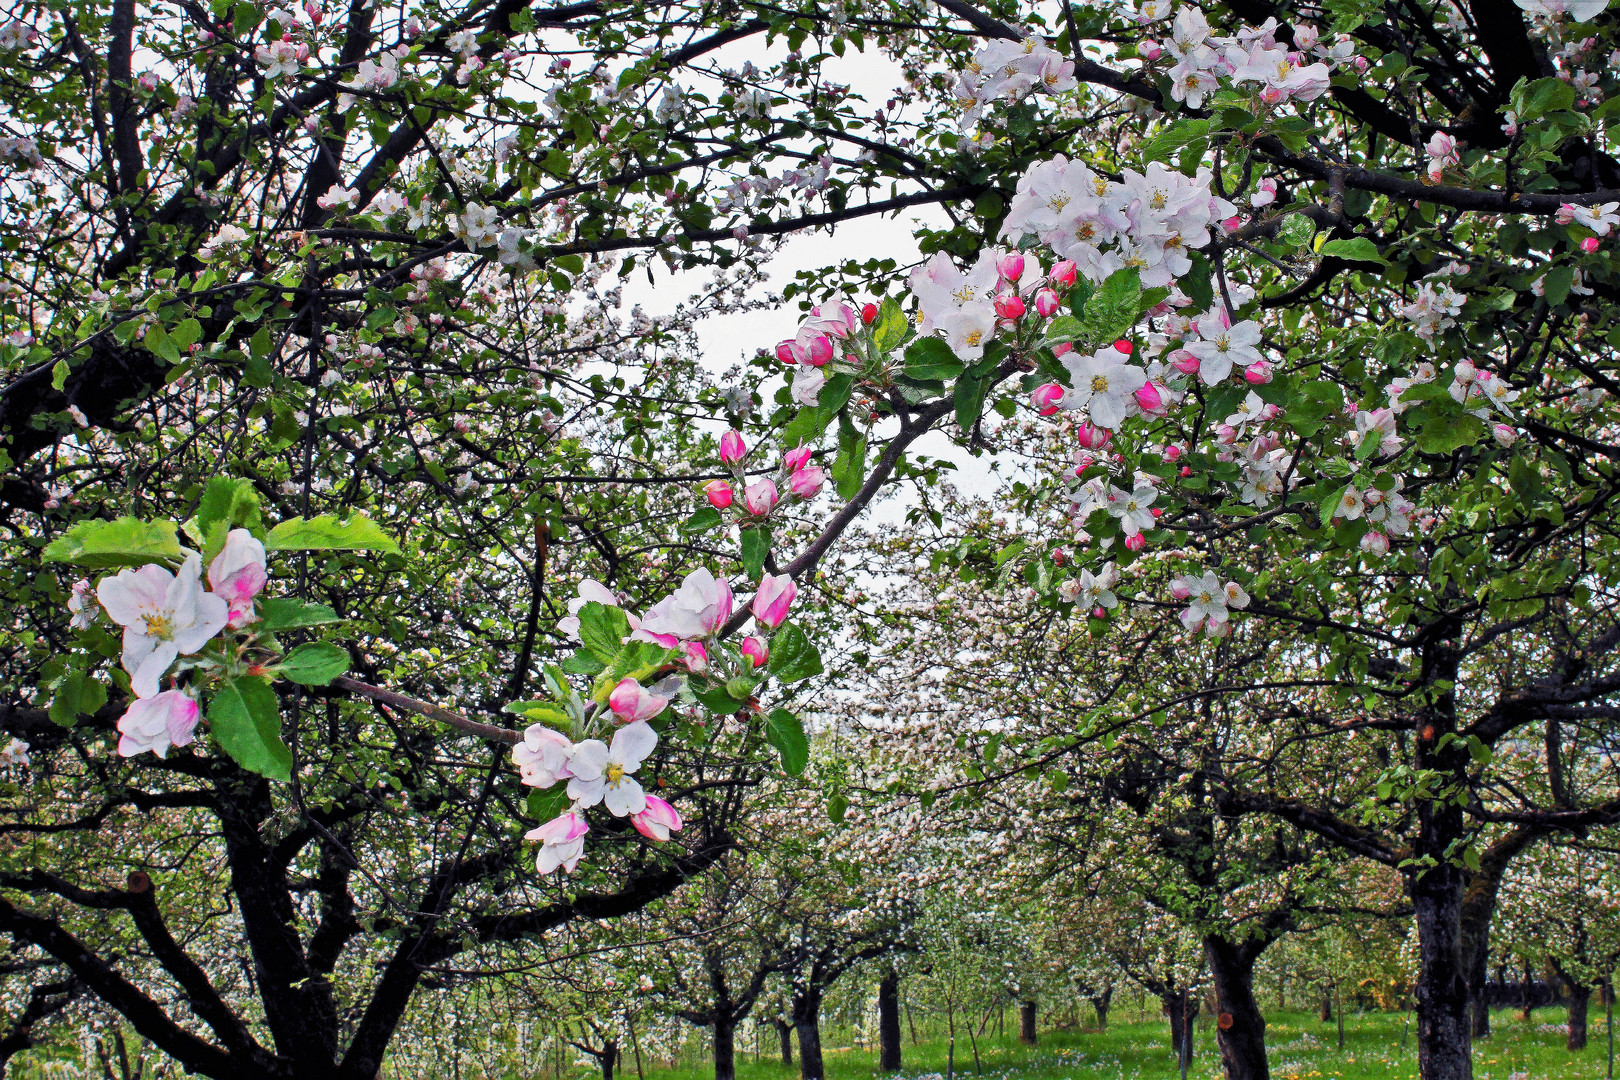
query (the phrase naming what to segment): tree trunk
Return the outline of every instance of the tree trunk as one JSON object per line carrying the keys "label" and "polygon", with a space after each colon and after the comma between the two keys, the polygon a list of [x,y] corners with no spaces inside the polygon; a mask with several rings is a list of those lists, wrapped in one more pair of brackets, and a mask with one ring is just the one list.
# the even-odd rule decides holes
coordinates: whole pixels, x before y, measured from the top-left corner
{"label": "tree trunk", "polygon": [[1035,1045],[1038,1039],[1036,1027],[1037,1011],[1036,1001],[1024,1001],[1020,1003],[1020,1024],[1019,1041],[1028,1045]]}
{"label": "tree trunk", "polygon": [[1415,989],[1420,1080],[1472,1080],[1470,997],[1464,973],[1460,936],[1460,912],[1463,889],[1462,871],[1449,861],[1451,843],[1463,835],[1462,810],[1453,804],[1424,804],[1420,806],[1421,833],[1416,853],[1432,858],[1434,864],[1408,877],[1408,888],[1414,904],[1419,940],[1420,968]]}
{"label": "tree trunk", "polygon": [[613,1080],[615,1066],[617,1062],[618,1049],[616,1040],[607,1040],[604,1044],[603,1051],[599,1058],[603,1080]]}
{"label": "tree trunk", "polygon": [[1170,1047],[1179,1056],[1185,1047],[1190,1059],[1192,1041],[1187,1026],[1195,1020],[1199,1011],[1199,1002],[1194,996],[1179,991],[1160,995],[1162,1009],[1170,1023]]}
{"label": "tree trunk", "polygon": [[878,991],[879,1069],[888,1072],[899,1072],[902,1067],[901,1041],[902,1037],[899,1004],[899,975],[891,969],[880,982]]}
{"label": "tree trunk", "polygon": [[1565,982],[1570,996],[1568,1007],[1568,1027],[1567,1050],[1576,1051],[1584,1049],[1588,1042],[1588,1014],[1591,991],[1591,986],[1579,985],[1566,978]]}
{"label": "tree trunk", "polygon": [[1260,951],[1251,945],[1240,945],[1210,934],[1204,938],[1205,955],[1211,973],[1217,1004],[1217,1038],[1225,1080],[1269,1080],[1269,1069],[1264,1039],[1265,1022],[1253,993],[1253,968]]}
{"label": "tree trunk", "polygon": [[1111,985],[1104,988],[1098,993],[1091,996],[1090,1000],[1094,1007],[1097,1019],[1098,1032],[1103,1034],[1107,1030],[1107,1019],[1114,987]]}
{"label": "tree trunk", "polygon": [[1324,985],[1321,992],[1322,996],[1319,1011],[1320,1022],[1325,1023],[1333,1020],[1332,994],[1330,989]]}
{"label": "tree trunk", "polygon": [[772,1022],[779,1032],[782,1063],[790,1067],[794,1063],[792,1041],[792,1025],[785,1020],[776,1020]]}
{"label": "tree trunk", "polygon": [[824,1080],[824,1071],[819,1032],[819,1011],[820,1001],[818,996],[794,1001],[794,1025],[799,1047],[801,1080]]}
{"label": "tree trunk", "polygon": [[715,1080],[735,1080],[735,1022],[728,1017],[722,1017],[717,1013],[712,1027],[713,1033],[713,1055]]}

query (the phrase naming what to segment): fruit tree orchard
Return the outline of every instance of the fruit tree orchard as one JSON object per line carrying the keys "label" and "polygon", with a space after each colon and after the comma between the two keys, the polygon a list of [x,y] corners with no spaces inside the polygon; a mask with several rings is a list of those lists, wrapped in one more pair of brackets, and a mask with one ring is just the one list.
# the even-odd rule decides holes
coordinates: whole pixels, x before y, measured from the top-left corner
{"label": "fruit tree orchard", "polygon": [[[1041,5],[955,1],[815,5],[157,3],[14,3],[2,16],[0,441],[7,852],[0,870],[0,929],[32,966],[41,1011],[82,994],[189,1070],[215,1077],[375,1076],[412,1009],[454,970],[494,975],[508,950],[548,950],[574,922],[633,917],[733,854],[771,774],[802,775],[813,756],[806,709],[883,701],[905,683],[904,639],[875,667],[841,598],[862,583],[838,553],[876,498],[905,497],[916,532],[939,531],[932,564],[1045,622],[1001,626],[994,738],[1036,769],[970,778],[976,792],[1058,771],[1118,844],[1142,830],[1212,971],[1228,1076],[1265,1076],[1263,1028],[1247,985],[1256,956],[1333,881],[1375,865],[1394,876],[1415,923],[1416,1041],[1424,1080],[1465,1078],[1494,900],[1516,857],[1620,821],[1614,749],[1620,627],[1615,414],[1620,23],[1600,0]],[[696,355],[696,325],[751,309],[779,243],[809,230],[829,233],[843,258],[781,289],[804,308],[719,382]],[[921,439],[1021,463],[997,507],[1019,535],[965,513]],[[868,784],[829,764],[839,819],[854,797],[876,823],[941,794],[898,775]],[[916,266],[863,244],[863,221],[920,214]],[[1271,896],[1259,937],[1239,934],[1218,896],[1238,879]],[[882,101],[830,77],[860,54],[898,84]],[[691,298],[657,316],[624,302],[647,279]],[[939,644],[918,610],[916,664]]]}

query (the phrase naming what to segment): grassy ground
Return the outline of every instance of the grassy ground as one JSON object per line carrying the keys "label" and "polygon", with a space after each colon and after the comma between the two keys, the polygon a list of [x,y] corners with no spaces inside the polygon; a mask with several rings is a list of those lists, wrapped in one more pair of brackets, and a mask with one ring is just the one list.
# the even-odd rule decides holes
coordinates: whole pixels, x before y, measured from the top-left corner
{"label": "grassy ground", "polygon": [[[1169,1028],[1161,1018],[1121,1015],[1101,1034],[1090,1028],[1041,1032],[1039,1045],[1033,1048],[987,1034],[978,1040],[982,1075],[978,1072],[966,1037],[958,1039],[953,1080],[1083,1080],[1154,1080],[1176,1076],[1176,1059],[1167,1044]],[[1286,1012],[1268,1015],[1267,1037],[1273,1080],[1413,1080],[1417,1075],[1416,1052],[1410,1034],[1402,1046],[1403,1014],[1349,1012],[1345,1018],[1345,1049],[1338,1049],[1336,1023],[1321,1023],[1313,1013]],[[1475,1080],[1604,1080],[1607,1066],[1607,1042],[1602,1011],[1593,1010],[1588,1048],[1576,1054],[1565,1050],[1562,1009],[1543,1009],[1527,1023],[1510,1010],[1493,1014],[1493,1037],[1475,1046]],[[826,1033],[827,1080],[871,1080],[877,1076],[875,1051],[841,1043],[836,1027]],[[791,1080],[798,1072],[780,1062],[774,1039],[767,1038],[756,1062],[751,1039],[739,1041],[738,1080]],[[946,1072],[947,1042],[938,1038],[913,1044],[908,1033],[904,1047],[904,1078]],[[1221,1076],[1213,1026],[1202,1024],[1197,1032],[1191,1078],[1215,1080]],[[713,1080],[706,1068],[648,1068],[644,1080]],[[617,1080],[636,1080],[634,1061],[627,1061]]]}

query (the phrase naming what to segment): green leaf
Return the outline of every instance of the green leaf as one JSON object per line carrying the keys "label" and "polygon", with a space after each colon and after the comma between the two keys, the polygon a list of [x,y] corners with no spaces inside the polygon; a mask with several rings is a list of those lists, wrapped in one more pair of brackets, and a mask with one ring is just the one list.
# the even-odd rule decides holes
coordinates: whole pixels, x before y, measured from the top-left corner
{"label": "green leaf", "polygon": [[526,798],[526,809],[529,817],[543,822],[552,820],[566,810],[570,802],[565,785],[559,785],[547,790],[531,789]]}
{"label": "green leaf", "polygon": [[598,676],[592,692],[593,700],[605,703],[615,687],[625,678],[632,678],[644,682],[651,676],[672,663],[677,652],[654,643],[642,641],[633,641],[624,645],[605,665]]}
{"label": "green leaf", "polygon": [[840,419],[837,454],[831,472],[837,494],[846,501],[854,497],[859,491],[865,478],[865,459],[867,439],[864,433],[859,433],[846,415]]}
{"label": "green leaf", "polygon": [[1195,119],[1172,124],[1159,132],[1142,147],[1142,158],[1144,163],[1159,162],[1168,162],[1177,151],[1207,139],[1210,127],[1209,120]]}
{"label": "green leaf", "polygon": [[714,715],[731,715],[745,707],[746,701],[736,699],[729,695],[724,686],[716,685],[703,690],[695,691],[695,697]]}
{"label": "green leaf", "polygon": [[971,432],[982,413],[985,400],[991,384],[991,377],[966,374],[958,379],[953,390],[953,396],[956,418],[964,433]]}
{"label": "green leaf", "polygon": [[49,719],[64,727],[72,727],[79,716],[92,714],[107,702],[107,690],[103,684],[80,671],[74,670],[65,675],[54,691],[48,713]]}
{"label": "green leaf", "polygon": [[209,533],[215,524],[223,524],[228,528],[235,526],[251,527],[258,525],[260,502],[258,494],[249,480],[213,477],[208,480],[196,514],[197,524],[204,534]]}
{"label": "green leaf", "polygon": [[174,342],[161,326],[152,325],[146,330],[143,340],[149,350],[173,366],[181,363],[182,359],[180,351]]}
{"label": "green leaf", "polygon": [[572,720],[567,710],[555,702],[541,699],[517,701],[504,706],[503,711],[532,722],[542,723],[566,732],[571,728]]}
{"label": "green leaf", "polygon": [[1079,318],[1071,315],[1061,315],[1054,318],[1047,324],[1044,334],[1044,340],[1046,344],[1051,345],[1073,342],[1082,332],[1082,327]]}
{"label": "green leaf", "polygon": [[1087,302],[1076,339],[1088,348],[1110,344],[1126,333],[1136,322],[1140,314],[1140,302],[1142,295],[1139,271],[1134,267],[1126,267],[1112,273]]}
{"label": "green leaf", "polygon": [[763,525],[751,525],[741,529],[741,559],[747,576],[752,579],[758,579],[762,574],[766,557],[771,547],[772,541],[770,528]]}
{"label": "green leaf", "polygon": [[1472,414],[1460,417],[1438,416],[1424,418],[1424,422],[1416,426],[1415,446],[1420,452],[1449,455],[1459,448],[1472,445],[1482,440],[1486,434],[1485,424]]}
{"label": "green leaf", "polygon": [[1368,238],[1356,237],[1357,238],[1331,240],[1321,245],[1317,253],[1323,257],[1335,257],[1350,261],[1369,263],[1385,266],[1390,265],[1379,253],[1376,246]]}
{"label": "green leaf", "polygon": [[207,713],[213,738],[230,757],[245,769],[272,779],[287,781],[291,777],[292,755],[280,737],[281,724],[278,701],[268,682],[262,678],[250,676],[225,681],[214,694]]}
{"label": "green leaf", "polygon": [[883,302],[873,329],[873,340],[876,350],[880,353],[886,353],[898,346],[903,341],[909,326],[909,322],[899,303],[893,298],[887,298]]}
{"label": "green leaf", "polygon": [[293,682],[310,686],[324,686],[349,669],[350,659],[348,652],[340,646],[329,642],[314,642],[300,645],[285,657],[278,666],[281,674]]}
{"label": "green leaf", "polygon": [[611,663],[623,647],[623,640],[631,633],[628,617],[622,609],[592,601],[585,604],[578,613],[580,624],[579,637],[586,650],[593,656],[605,664]]}
{"label": "green leaf", "polygon": [[196,318],[187,318],[176,325],[169,332],[170,340],[183,352],[189,350],[190,346],[200,341],[202,334],[202,327]]}
{"label": "green leaf", "polygon": [[164,520],[146,522],[133,517],[122,517],[112,521],[82,521],[46,546],[42,555],[45,561],[70,563],[91,568],[104,568],[160,562],[179,564],[184,558],[175,523]]}
{"label": "green leaf", "polygon": [[965,365],[951,350],[949,346],[943,339],[931,336],[917,338],[905,350],[905,377],[919,381],[944,380],[955,378],[965,369]]}
{"label": "green leaf", "polygon": [[791,776],[799,776],[809,762],[809,741],[799,717],[784,708],[772,709],[766,719],[766,737],[769,744],[778,751],[784,771]]}
{"label": "green leaf", "polygon": [[51,385],[53,390],[60,391],[64,388],[66,379],[71,370],[65,359],[60,359],[52,366],[52,376]]}
{"label": "green leaf", "polygon": [[331,608],[325,605],[284,597],[261,598],[256,601],[256,609],[260,619],[250,627],[256,631],[269,633],[289,629],[325,625],[343,621]]}
{"label": "green leaf", "polygon": [[605,669],[606,664],[583,650],[579,650],[563,660],[559,667],[561,671],[568,673],[594,677]]}
{"label": "green leaf", "polygon": [[385,534],[377,524],[360,514],[343,521],[330,514],[309,519],[295,517],[282,522],[270,530],[264,540],[265,550],[329,550],[374,551],[396,554],[401,553],[397,543]]}
{"label": "green leaf", "polygon": [[770,637],[767,671],[785,683],[792,683],[823,673],[824,669],[818,649],[801,629],[791,622],[785,622]]}
{"label": "green leaf", "polygon": [[706,506],[695,513],[679,525],[679,529],[683,534],[692,535],[698,535],[709,532],[722,525],[724,520],[719,510],[712,506]]}
{"label": "green leaf", "polygon": [[841,824],[845,819],[849,805],[848,799],[841,793],[837,793],[829,798],[827,805],[828,818],[835,824]]}

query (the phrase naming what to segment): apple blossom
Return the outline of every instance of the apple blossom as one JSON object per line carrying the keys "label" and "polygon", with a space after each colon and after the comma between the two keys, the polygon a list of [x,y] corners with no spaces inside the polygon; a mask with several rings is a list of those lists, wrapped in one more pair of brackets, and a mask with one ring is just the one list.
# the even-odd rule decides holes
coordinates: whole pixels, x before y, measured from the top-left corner
{"label": "apple blossom", "polygon": [[748,448],[740,432],[734,429],[730,429],[721,437],[719,451],[720,460],[727,465],[735,465],[739,463],[747,456]]}
{"label": "apple blossom", "polygon": [[698,641],[687,641],[682,644],[683,654],[681,658],[682,662],[689,672],[699,673],[706,671],[709,666],[709,659],[707,650],[703,643]]}
{"label": "apple blossom", "polygon": [[523,741],[513,749],[513,761],[518,766],[522,782],[527,785],[544,789],[572,776],[567,764],[573,746],[569,739],[559,732],[543,724],[534,724],[525,729]]}
{"label": "apple blossom", "polygon": [[636,679],[627,677],[619,682],[610,694],[608,700],[609,708],[621,722],[628,723],[649,720],[662,713],[671,699],[653,693],[643,687]]}
{"label": "apple blossom", "polygon": [[1363,535],[1359,545],[1361,550],[1375,556],[1384,556],[1390,549],[1390,543],[1387,535],[1374,529]]}
{"label": "apple blossom", "polygon": [[774,481],[767,477],[762,477],[747,485],[744,490],[744,504],[748,513],[757,517],[765,517],[779,504],[780,497],[778,489]]}
{"label": "apple blossom", "polygon": [[70,626],[74,629],[88,629],[93,623],[95,615],[95,608],[90,598],[93,584],[87,579],[81,579],[72,586],[66,605],[71,615]]}
{"label": "apple blossom", "polygon": [[702,489],[708,501],[714,508],[723,510],[731,506],[734,500],[734,489],[730,483],[722,479],[713,479],[704,484]]}
{"label": "apple blossom", "polygon": [[1024,301],[1015,294],[1001,294],[996,296],[993,303],[994,309],[998,317],[1004,320],[1015,321],[1023,316],[1027,310]]}
{"label": "apple blossom", "polygon": [[807,466],[792,472],[787,481],[787,486],[791,495],[802,500],[812,499],[821,491],[826,479],[825,472],[820,466]]}
{"label": "apple blossom", "polygon": [[658,744],[657,734],[643,720],[626,724],[614,733],[611,746],[593,738],[575,744],[567,764],[573,775],[568,784],[567,793],[583,809],[602,803],[613,815],[621,817],[640,812],[646,805],[642,788],[632,775]]}
{"label": "apple blossom", "polygon": [[575,810],[569,810],[548,822],[525,833],[525,840],[542,842],[542,846],[537,855],[536,868],[541,875],[548,875],[560,867],[566,872],[572,872],[583,854],[583,837],[590,829],[583,816]]}
{"label": "apple blossom", "polygon": [[670,803],[655,796],[645,796],[645,809],[631,816],[631,824],[644,836],[655,841],[664,842],[668,840],[671,832],[681,830],[683,823],[678,813]]}
{"label": "apple blossom", "polygon": [[678,642],[711,636],[719,630],[731,616],[734,604],[733,594],[729,583],[723,578],[717,578],[706,568],[700,568],[687,574],[676,590],[645,613],[631,638],[675,647]]}
{"label": "apple blossom", "polygon": [[168,749],[187,745],[193,741],[193,734],[199,718],[199,703],[188,691],[171,690],[133,700],[117,724],[120,737],[117,750],[120,756],[129,757],[148,751],[165,758]]}
{"label": "apple blossom", "polygon": [[1060,404],[1066,391],[1059,383],[1046,383],[1035,388],[1030,397],[1032,406],[1043,416],[1052,415],[1060,411]]}
{"label": "apple blossom", "polygon": [[1492,425],[1492,437],[1501,446],[1505,448],[1513,446],[1518,437],[1518,432],[1510,425],[1502,423]]}
{"label": "apple blossom", "polygon": [[1199,317],[1195,325],[1198,339],[1186,342],[1185,350],[1199,360],[1198,372],[1203,382],[1213,385],[1226,380],[1236,363],[1246,367],[1263,359],[1255,347],[1261,341],[1261,330],[1257,323],[1250,321],[1231,324],[1223,311]]}
{"label": "apple blossom", "polygon": [[786,619],[790,607],[797,595],[797,585],[788,575],[766,575],[761,578],[758,590],[751,602],[750,610],[757,621],[768,628],[775,629]]}
{"label": "apple blossom", "polygon": [[224,547],[209,565],[207,575],[212,592],[225,599],[228,605],[228,625],[234,629],[255,619],[253,601],[267,583],[266,553],[264,546],[245,529],[237,528],[227,534]]}
{"label": "apple blossom", "polygon": [[819,399],[819,394],[826,382],[826,376],[820,369],[812,366],[802,366],[795,372],[791,386],[791,394],[795,403],[808,407],[814,407]]}
{"label": "apple blossom", "polygon": [[227,625],[230,609],[226,600],[200,588],[200,556],[191,552],[176,574],[154,563],[102,579],[97,589],[98,598],[113,620],[124,627],[122,662],[131,679],[131,688],[138,698],[158,695],[159,679],[178,656],[197,652]]}
{"label": "apple blossom", "polygon": [[1064,397],[1063,408],[1073,410],[1084,409],[1092,424],[1112,430],[1118,428],[1135,402],[1134,395],[1147,381],[1146,372],[1125,362],[1117,351],[1110,347],[1091,355],[1067,357],[1062,361],[1070,376],[1071,391]]}
{"label": "apple blossom", "polygon": [[801,445],[795,449],[784,453],[782,461],[783,468],[791,473],[808,465],[812,456],[812,451],[810,447]]}
{"label": "apple blossom", "polygon": [[757,668],[765,665],[768,658],[768,647],[765,641],[757,636],[746,636],[739,647],[741,653],[750,659],[753,667]]}

